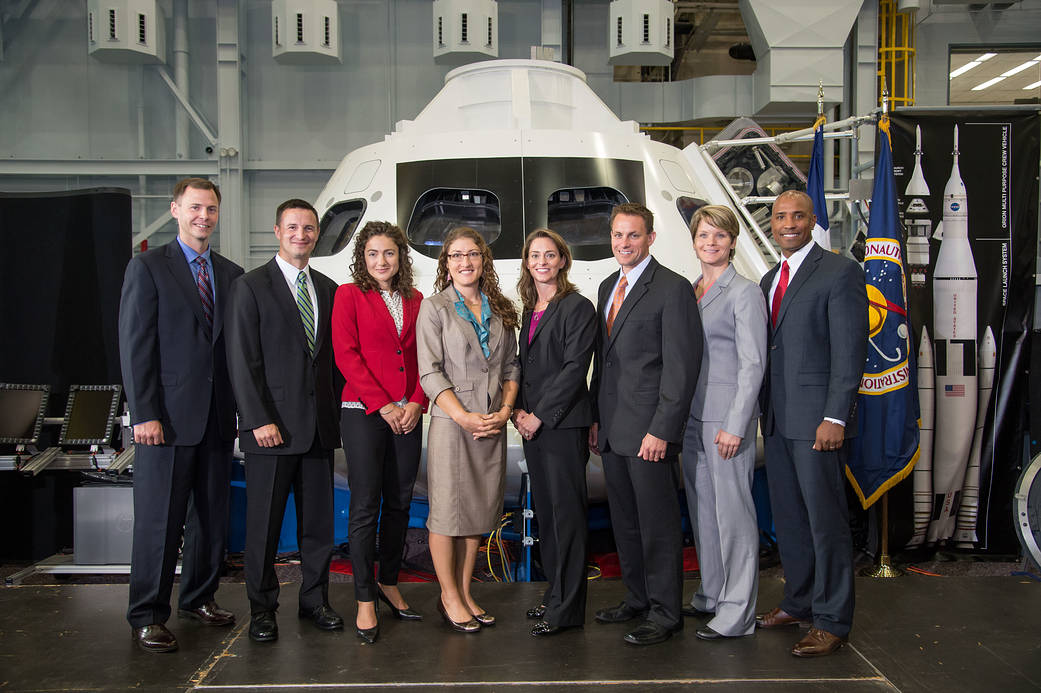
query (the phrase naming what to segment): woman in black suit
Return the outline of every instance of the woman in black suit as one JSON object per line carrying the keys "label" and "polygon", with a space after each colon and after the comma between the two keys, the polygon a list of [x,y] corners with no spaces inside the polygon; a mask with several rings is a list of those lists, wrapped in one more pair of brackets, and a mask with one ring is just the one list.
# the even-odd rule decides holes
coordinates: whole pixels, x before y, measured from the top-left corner
{"label": "woman in black suit", "polygon": [[540,619],[531,632],[534,637],[545,636],[584,625],[586,586],[587,497],[585,467],[588,460],[588,430],[593,418],[587,385],[587,375],[596,337],[596,317],[594,305],[577,291],[566,275],[572,264],[571,252],[561,236],[548,229],[537,229],[528,235],[522,253],[522,271],[517,285],[524,309],[520,338],[521,387],[513,421],[522,438],[531,481],[539,530],[541,562],[548,584],[540,605],[528,611],[528,617]]}

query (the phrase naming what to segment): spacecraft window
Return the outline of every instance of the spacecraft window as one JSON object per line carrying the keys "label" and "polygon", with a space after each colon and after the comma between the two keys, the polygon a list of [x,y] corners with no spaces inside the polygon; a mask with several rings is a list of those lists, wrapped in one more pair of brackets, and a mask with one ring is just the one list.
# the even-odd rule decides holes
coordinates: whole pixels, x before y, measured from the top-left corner
{"label": "spacecraft window", "polygon": [[548,198],[547,226],[560,234],[568,244],[576,260],[591,261],[612,257],[610,242],[610,215],[614,206],[628,202],[627,198],[619,191],[609,187],[586,187],[555,190]]}
{"label": "spacecraft window", "polygon": [[695,212],[702,207],[708,204],[707,200],[685,196],[677,197],[677,209],[684,220],[687,227],[689,228],[692,218]]}
{"label": "spacecraft window", "polygon": [[336,255],[346,247],[351,239],[359,221],[363,215],[366,207],[365,199],[353,199],[335,204],[324,214],[320,224],[321,231],[313,255],[317,257]]}
{"label": "spacecraft window", "polygon": [[477,189],[433,188],[422,194],[413,208],[406,233],[411,244],[421,253],[433,258],[438,257],[445,237],[454,227],[466,226],[477,230],[491,247],[501,234],[501,217],[498,197],[489,191]]}
{"label": "spacecraft window", "polygon": [[0,443],[35,444],[39,436],[45,414],[49,391],[48,385],[29,385],[0,383]]}

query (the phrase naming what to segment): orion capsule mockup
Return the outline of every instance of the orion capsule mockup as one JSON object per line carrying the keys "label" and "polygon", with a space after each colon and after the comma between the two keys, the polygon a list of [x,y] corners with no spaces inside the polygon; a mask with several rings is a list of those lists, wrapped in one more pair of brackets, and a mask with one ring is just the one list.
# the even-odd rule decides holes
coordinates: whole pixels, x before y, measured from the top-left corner
{"label": "orion capsule mockup", "polygon": [[976,530],[978,509],[981,460],[984,426],[995,375],[996,359],[996,341],[989,325],[980,344],[979,357],[979,393],[975,433],[963,483],[954,536],[957,548],[972,548],[978,538]]}
{"label": "orion capsule mockup", "polygon": [[934,398],[935,388],[932,344],[927,329],[923,324],[917,363],[918,371],[918,389],[920,408],[920,427],[919,458],[912,473],[913,495],[913,510],[914,532],[906,548],[913,548],[922,545],[925,539],[932,512],[932,459],[934,419]]}
{"label": "orion capsule mockup", "polygon": [[908,266],[910,273],[912,286],[925,286],[929,260],[929,242],[932,225],[925,199],[931,194],[924,175],[921,162],[922,158],[921,131],[920,126],[916,126],[915,164],[911,178],[905,190],[905,198],[911,198],[904,212],[904,223],[907,235],[906,245]]}
{"label": "orion capsule mockup", "polygon": [[955,125],[952,171],[943,193],[942,239],[933,275],[933,314],[935,389],[935,427],[933,451],[933,483],[934,505],[927,540],[931,542],[948,538],[953,534],[962,483],[975,429],[977,393],[977,273],[968,234],[967,192],[959,171],[958,129]]}

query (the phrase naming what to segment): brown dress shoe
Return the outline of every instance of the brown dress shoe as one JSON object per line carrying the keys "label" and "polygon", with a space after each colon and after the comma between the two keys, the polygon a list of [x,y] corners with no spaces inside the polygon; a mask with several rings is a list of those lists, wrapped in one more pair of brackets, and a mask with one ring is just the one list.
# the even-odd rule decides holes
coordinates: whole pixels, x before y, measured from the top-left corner
{"label": "brown dress shoe", "polygon": [[808,634],[793,647],[792,654],[798,657],[813,657],[830,655],[839,649],[846,640],[829,632],[816,628],[811,628]]}
{"label": "brown dress shoe", "polygon": [[162,653],[176,651],[178,648],[178,644],[173,634],[163,624],[153,624],[144,627],[133,629],[133,638],[140,648],[148,652]]}
{"label": "brown dress shoe", "polygon": [[226,626],[234,624],[235,618],[233,613],[222,608],[213,600],[212,600],[194,609],[179,609],[178,613],[180,616],[194,619],[206,625],[213,626]]}
{"label": "brown dress shoe", "polygon": [[756,627],[765,629],[790,626],[799,624],[809,626],[810,622],[808,620],[800,619],[790,615],[777,606],[770,611],[756,616]]}

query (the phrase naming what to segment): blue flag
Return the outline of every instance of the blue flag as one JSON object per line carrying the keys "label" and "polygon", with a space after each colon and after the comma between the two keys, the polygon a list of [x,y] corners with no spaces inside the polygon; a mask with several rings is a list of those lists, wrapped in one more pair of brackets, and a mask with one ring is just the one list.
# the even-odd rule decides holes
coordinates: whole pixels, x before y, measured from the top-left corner
{"label": "blue flag", "polygon": [[919,408],[916,367],[909,320],[907,315],[906,281],[903,263],[904,251],[893,172],[888,116],[884,115],[879,123],[879,144],[864,261],[867,286],[869,321],[868,353],[858,397],[858,436],[852,439],[846,473],[864,508],[869,507],[889,489],[910,473],[919,457]]}
{"label": "blue flag", "polygon": [[811,157],[807,182],[807,193],[813,201],[813,209],[817,220],[812,234],[813,239],[822,247],[827,250],[831,250],[828,213],[823,181],[824,157],[823,118],[815,125],[814,142]]}

